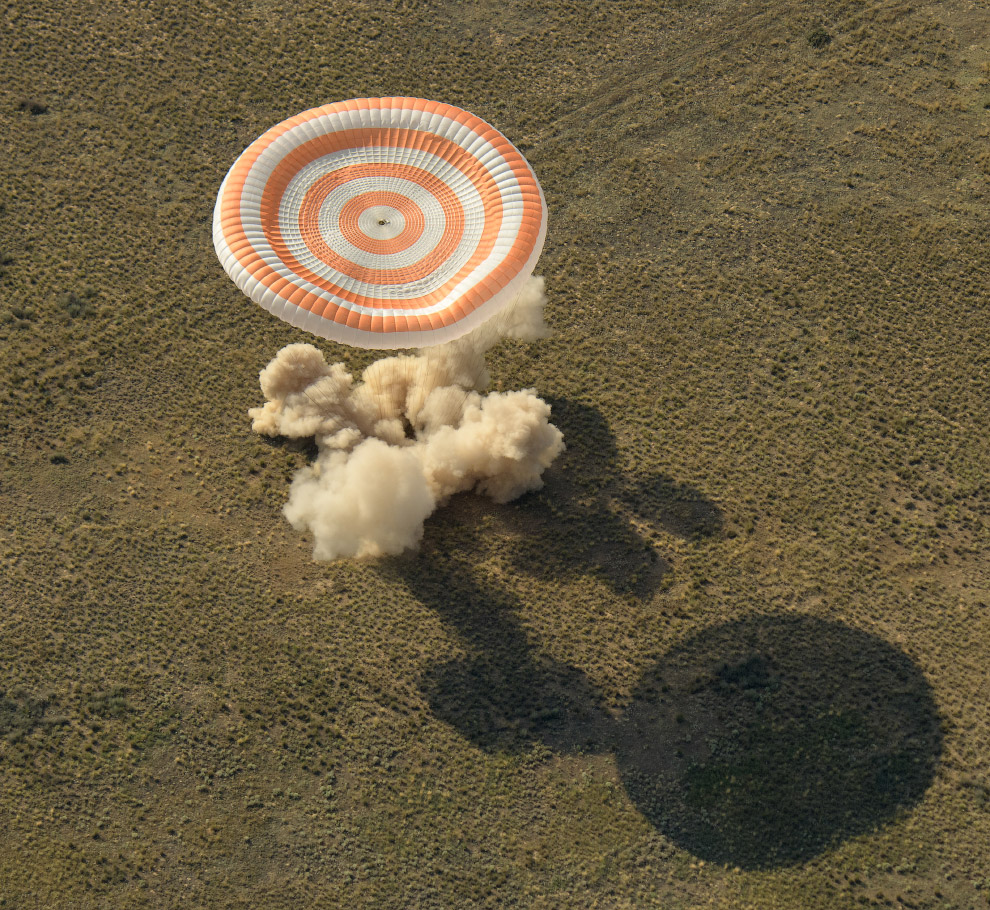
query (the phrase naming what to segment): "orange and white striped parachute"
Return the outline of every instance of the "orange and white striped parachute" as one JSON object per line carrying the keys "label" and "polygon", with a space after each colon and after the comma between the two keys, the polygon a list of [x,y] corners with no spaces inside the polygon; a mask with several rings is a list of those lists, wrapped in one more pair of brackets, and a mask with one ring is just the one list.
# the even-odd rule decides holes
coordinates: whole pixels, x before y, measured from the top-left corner
{"label": "orange and white striped parachute", "polygon": [[302,113],[268,130],[241,154],[222,183],[215,208],[213,232],[215,249],[224,268],[243,292],[275,315],[314,334],[359,347],[387,349],[430,346],[462,336],[511,303],[535,267],[546,235],[546,205],[539,183],[525,158],[503,135],[481,119],[452,105],[414,98],[396,97],[338,102]]}

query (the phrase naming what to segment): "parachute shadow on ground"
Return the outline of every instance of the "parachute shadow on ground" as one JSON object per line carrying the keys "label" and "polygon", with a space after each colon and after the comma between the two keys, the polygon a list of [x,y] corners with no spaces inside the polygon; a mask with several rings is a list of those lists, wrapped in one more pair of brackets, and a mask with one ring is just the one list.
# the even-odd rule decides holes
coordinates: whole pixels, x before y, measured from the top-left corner
{"label": "parachute shadow on ground", "polygon": [[866,833],[918,802],[932,781],[942,746],[942,729],[933,694],[919,667],[904,653],[875,636],[840,623],[803,616],[758,616],[709,628],[669,652],[642,681],[613,732],[612,745],[627,793],[645,817],[675,843],[703,860],[754,869],[803,863],[850,837]]}

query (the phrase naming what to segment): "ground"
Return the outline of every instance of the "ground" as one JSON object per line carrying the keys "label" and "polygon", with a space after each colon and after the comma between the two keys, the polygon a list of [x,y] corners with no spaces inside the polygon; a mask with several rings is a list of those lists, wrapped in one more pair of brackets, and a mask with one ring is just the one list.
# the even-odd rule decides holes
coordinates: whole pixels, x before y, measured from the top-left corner
{"label": "ground", "polygon": [[[7,2],[0,46],[0,566],[0,907],[746,908],[985,908],[990,894],[990,568],[990,357],[990,9],[962,0],[500,2]],[[256,374],[283,344],[307,339],[244,298],[215,261],[211,213],[222,175],[252,138],[287,116],[332,100],[375,95],[417,95],[461,105],[493,123],[524,151],[542,182],[551,212],[542,273],[555,337],[537,345],[507,344],[490,356],[495,388],[535,387],[548,399],[569,446],[540,491],[505,507],[463,495],[429,521],[421,553],[374,562],[319,564],[280,514],[289,479],[313,451],[251,435],[246,410],[262,402]],[[324,343],[327,354],[360,369],[372,355]]]}

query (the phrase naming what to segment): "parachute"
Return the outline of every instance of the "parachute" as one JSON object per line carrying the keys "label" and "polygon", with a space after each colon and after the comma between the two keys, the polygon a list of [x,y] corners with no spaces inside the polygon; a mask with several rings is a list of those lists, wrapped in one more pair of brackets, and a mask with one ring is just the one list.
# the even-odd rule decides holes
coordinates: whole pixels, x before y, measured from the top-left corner
{"label": "parachute", "polygon": [[240,155],[220,186],[214,215],[213,242],[222,266],[243,292],[272,313],[309,333],[357,347],[375,349],[422,348],[418,353],[387,356],[368,365],[358,381],[342,363],[328,364],[320,350],[307,343],[288,344],[259,375],[266,403],[249,411],[255,433],[316,439],[318,458],[295,476],[283,514],[295,528],[312,532],[316,560],[369,557],[416,548],[428,516],[455,493],[472,490],[503,503],[542,485],[542,474],[564,448],[561,431],[549,422],[550,406],[531,389],[483,394],[489,382],[484,353],[505,337],[529,342],[545,336],[543,279],[532,276],[546,236],[546,205],[539,183],[522,154],[499,132],[474,115],[447,104],[402,97],[339,102],[304,112],[268,130]]}
{"label": "parachute", "polygon": [[546,236],[546,203],[536,176],[522,154],[501,133],[476,116],[451,105],[416,98],[394,97],[337,102],[304,112],[266,131],[239,156],[221,185],[214,212],[213,235],[215,250],[226,272],[247,296],[287,322],[321,337],[363,348],[390,349],[433,346],[465,336],[515,300],[534,270]]}

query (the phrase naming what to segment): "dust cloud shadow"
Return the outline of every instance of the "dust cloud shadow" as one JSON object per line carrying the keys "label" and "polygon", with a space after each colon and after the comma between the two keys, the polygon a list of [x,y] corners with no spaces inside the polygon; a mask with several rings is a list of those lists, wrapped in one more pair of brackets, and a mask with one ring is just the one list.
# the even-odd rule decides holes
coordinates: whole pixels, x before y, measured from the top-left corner
{"label": "dust cloud shadow", "polygon": [[628,477],[616,470],[619,455],[615,437],[605,417],[598,409],[578,401],[550,398],[553,422],[563,431],[568,448],[544,475],[545,487],[509,504],[492,508],[503,529],[515,535],[512,557],[513,566],[518,572],[550,582],[563,577],[592,573],[602,579],[614,592],[648,599],[661,587],[671,567],[636,525],[686,538],[720,537],[724,526],[724,512],[695,488],[658,473]]}
{"label": "dust cloud shadow", "polygon": [[314,437],[296,437],[257,435],[257,441],[271,450],[287,452],[305,456],[307,463],[311,463],[315,461],[319,453],[319,448]]}
{"label": "dust cloud shadow", "polygon": [[669,533],[685,539],[719,538],[723,535],[726,520],[722,509],[707,499],[695,487],[677,482],[662,473],[635,479],[625,484],[620,495],[628,503],[631,510],[640,520],[660,527]]}
{"label": "dust cloud shadow", "polygon": [[703,509],[713,534],[721,529],[721,511],[690,487],[659,477],[626,479],[616,475],[616,440],[600,410],[584,404],[560,398],[552,401],[553,419],[574,442],[545,476],[546,487],[503,506],[470,494],[460,494],[428,520],[420,554],[383,561],[417,598],[457,631],[469,652],[466,657],[432,665],[419,682],[433,713],[480,747],[490,751],[519,751],[539,741],[559,751],[594,750],[607,740],[614,723],[600,695],[581,670],[547,657],[518,622],[526,607],[507,585],[481,576],[472,563],[487,546],[477,529],[491,519],[498,539],[511,542],[505,557],[513,570],[549,583],[590,573],[618,594],[648,599],[657,591],[671,567],[629,519],[632,508],[618,497],[626,496],[637,509],[654,511],[662,525],[687,527],[677,507],[682,502]]}
{"label": "dust cloud shadow", "polygon": [[562,752],[592,744],[607,715],[596,689],[581,670],[556,660],[540,651],[517,619],[520,605],[512,594],[472,579],[466,566],[465,572],[440,578],[440,585],[429,584],[418,574],[406,579],[411,591],[459,633],[468,655],[432,664],[418,682],[434,716],[456,729],[462,736],[488,752],[521,752],[538,742]]}
{"label": "dust cloud shadow", "polygon": [[920,669],[904,653],[875,636],[840,623],[805,617],[760,616],[710,628],[671,651],[645,676],[614,731],[612,741],[624,786],[640,813],[675,843],[703,860],[751,869],[780,867],[805,862],[848,838],[871,831],[919,801],[932,781],[942,749],[942,727],[932,692]]}

